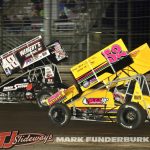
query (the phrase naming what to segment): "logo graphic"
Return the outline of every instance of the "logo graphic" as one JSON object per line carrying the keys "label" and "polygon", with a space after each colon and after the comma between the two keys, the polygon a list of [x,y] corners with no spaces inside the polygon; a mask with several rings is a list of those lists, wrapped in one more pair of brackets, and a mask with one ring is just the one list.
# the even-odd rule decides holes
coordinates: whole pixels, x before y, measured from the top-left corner
{"label": "logo graphic", "polygon": [[51,134],[48,135],[40,133],[27,133],[19,134],[19,131],[11,131],[13,132],[9,131],[11,132],[1,132],[0,135],[0,148],[5,149],[12,148],[14,146],[26,145],[33,144],[40,142],[43,142],[45,144],[47,142],[52,142],[53,140],[53,135]]}
{"label": "logo graphic", "polygon": [[88,81],[84,81],[83,83],[83,87],[86,88],[89,86],[90,86],[90,82]]}
{"label": "logo graphic", "polygon": [[83,104],[90,105],[104,105],[108,100],[108,98],[102,98],[104,97],[100,98],[88,98],[84,97],[83,100]]}

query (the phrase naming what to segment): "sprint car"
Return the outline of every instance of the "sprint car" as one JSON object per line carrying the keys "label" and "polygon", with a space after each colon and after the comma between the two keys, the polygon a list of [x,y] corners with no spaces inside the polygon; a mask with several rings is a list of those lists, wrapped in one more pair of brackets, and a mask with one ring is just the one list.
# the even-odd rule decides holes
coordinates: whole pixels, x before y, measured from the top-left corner
{"label": "sprint car", "polygon": [[71,86],[67,89],[61,89],[50,97],[48,96],[41,100],[41,104],[49,106],[48,116],[52,123],[58,126],[64,126],[68,124],[71,119],[77,120],[98,121],[107,121],[116,122],[125,128],[131,129],[135,129],[141,126],[144,122],[150,118],[150,91],[147,80],[143,74],[147,73],[150,69],[150,61],[149,57],[150,49],[147,43],[132,51],[129,53],[121,38],[115,42],[71,68],[71,71],[77,82],[77,84]]}
{"label": "sprint car", "polygon": [[7,76],[6,80],[0,83],[0,103],[11,103],[16,102],[14,103],[24,102],[29,101],[36,100],[39,107],[42,108],[42,106],[40,102],[41,94],[43,92],[50,96],[53,93],[57,91],[57,89],[61,88],[65,88],[66,86],[62,81],[59,71],[56,64],[65,59],[68,57],[60,42],[58,41],[53,42],[45,46],[44,43],[42,36],[38,36],[28,41],[13,49],[1,55],[0,56],[0,64],[3,70],[3,75],[5,74]]}

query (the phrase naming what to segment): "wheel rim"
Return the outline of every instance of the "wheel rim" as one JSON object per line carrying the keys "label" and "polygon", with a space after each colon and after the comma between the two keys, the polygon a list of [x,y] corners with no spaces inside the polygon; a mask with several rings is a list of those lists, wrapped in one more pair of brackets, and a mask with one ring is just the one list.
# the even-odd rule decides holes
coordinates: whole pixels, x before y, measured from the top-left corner
{"label": "wheel rim", "polygon": [[124,122],[128,125],[132,125],[136,122],[137,118],[137,114],[135,110],[131,109],[126,109],[128,110],[125,110],[123,114]]}
{"label": "wheel rim", "polygon": [[43,95],[42,95],[39,100],[39,103],[43,106],[47,106],[47,104],[42,101],[46,99],[51,96],[49,95],[45,95],[47,94]]}
{"label": "wheel rim", "polygon": [[51,115],[54,121],[58,124],[63,124],[64,121],[65,123],[66,117],[66,112],[60,108],[54,108],[51,113]]}

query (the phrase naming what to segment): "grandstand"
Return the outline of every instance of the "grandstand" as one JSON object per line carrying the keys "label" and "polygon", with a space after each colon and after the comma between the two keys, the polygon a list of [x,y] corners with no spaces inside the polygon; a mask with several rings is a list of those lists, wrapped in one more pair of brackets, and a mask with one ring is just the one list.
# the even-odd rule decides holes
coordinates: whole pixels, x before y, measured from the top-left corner
{"label": "grandstand", "polygon": [[[71,65],[79,62],[103,47],[117,39],[122,38],[126,43],[130,51],[139,45],[150,41],[150,0],[23,0],[25,1],[19,0],[1,0],[0,7],[0,52],[1,54],[9,50],[40,34],[52,41],[56,39],[60,40],[63,46],[67,51],[69,56],[69,60],[64,64]],[[49,29],[48,36],[45,26],[45,21],[49,19]],[[46,9],[44,3],[50,4]],[[49,18],[46,18],[46,13],[48,13]]]}

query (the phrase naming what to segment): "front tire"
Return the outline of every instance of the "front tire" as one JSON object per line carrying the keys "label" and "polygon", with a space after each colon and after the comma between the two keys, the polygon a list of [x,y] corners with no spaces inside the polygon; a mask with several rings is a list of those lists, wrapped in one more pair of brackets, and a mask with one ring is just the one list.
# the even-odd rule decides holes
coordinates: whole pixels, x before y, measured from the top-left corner
{"label": "front tire", "polygon": [[125,128],[130,129],[135,129],[141,126],[144,122],[146,118],[146,112],[142,107],[140,104],[131,102],[129,103],[128,103],[121,105],[119,109],[118,108],[117,116],[117,120],[120,125]]}
{"label": "front tire", "polygon": [[64,104],[60,103],[58,103],[56,104],[51,107],[50,108],[49,113],[48,111],[48,115],[52,123],[59,127],[65,126],[69,123],[71,116],[71,112],[69,108]]}

